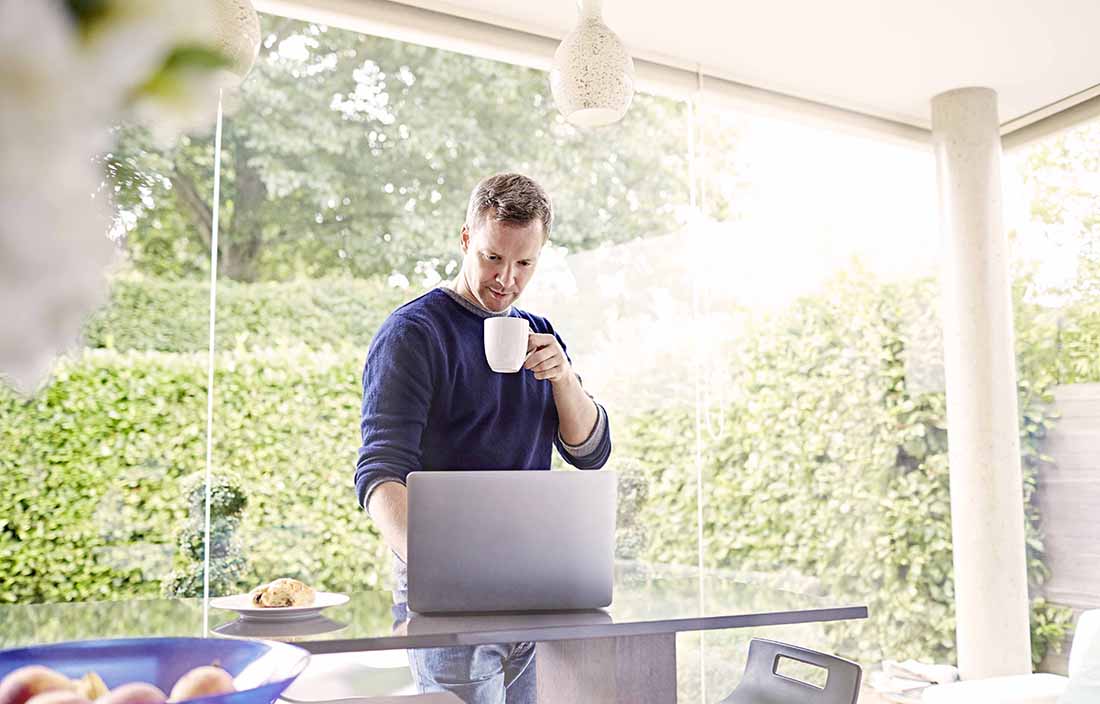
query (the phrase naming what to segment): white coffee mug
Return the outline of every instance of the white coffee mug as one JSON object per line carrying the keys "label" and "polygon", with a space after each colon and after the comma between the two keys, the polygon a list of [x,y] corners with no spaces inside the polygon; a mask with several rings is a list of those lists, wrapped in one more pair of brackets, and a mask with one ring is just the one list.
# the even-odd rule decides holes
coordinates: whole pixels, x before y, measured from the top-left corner
{"label": "white coffee mug", "polygon": [[507,316],[495,316],[484,319],[484,345],[487,362],[492,370],[499,373],[511,373],[519,371],[527,354],[529,327],[528,321],[524,318]]}

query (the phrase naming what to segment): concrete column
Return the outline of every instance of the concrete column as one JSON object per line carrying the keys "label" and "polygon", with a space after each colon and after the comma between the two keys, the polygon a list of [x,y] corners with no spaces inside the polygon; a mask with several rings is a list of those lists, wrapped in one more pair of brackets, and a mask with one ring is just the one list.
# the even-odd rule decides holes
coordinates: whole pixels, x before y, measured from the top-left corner
{"label": "concrete column", "polygon": [[933,141],[937,163],[943,243],[942,282],[946,387],[956,603],[958,663],[963,680],[1031,672],[1027,583],[1013,323],[1007,244],[1002,218],[1001,148],[996,93],[988,88],[960,88],[932,98]]}

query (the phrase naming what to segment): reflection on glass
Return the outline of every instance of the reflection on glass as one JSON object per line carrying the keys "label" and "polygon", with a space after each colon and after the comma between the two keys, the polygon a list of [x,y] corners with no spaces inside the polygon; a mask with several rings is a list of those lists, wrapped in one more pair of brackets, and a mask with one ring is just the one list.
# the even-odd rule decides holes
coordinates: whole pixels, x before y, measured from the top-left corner
{"label": "reflection on glass", "polygon": [[212,633],[225,637],[270,639],[291,642],[307,639],[312,636],[339,632],[347,628],[349,624],[318,615],[289,621],[259,621],[252,619],[241,618],[222,624],[211,629]]}
{"label": "reflection on glass", "polygon": [[0,618],[0,647],[6,648],[84,639],[156,636],[186,636],[193,637],[202,635],[202,604],[193,600],[134,599],[101,602],[53,603],[3,606]]}

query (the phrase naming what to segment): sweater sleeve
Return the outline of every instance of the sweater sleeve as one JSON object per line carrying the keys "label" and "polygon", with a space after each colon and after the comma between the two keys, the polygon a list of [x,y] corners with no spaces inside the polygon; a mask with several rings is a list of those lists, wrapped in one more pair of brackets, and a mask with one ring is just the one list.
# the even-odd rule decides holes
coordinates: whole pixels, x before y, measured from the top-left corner
{"label": "sweater sleeve", "polygon": [[371,493],[380,484],[390,481],[404,483],[408,474],[421,466],[421,437],[426,425],[434,386],[434,376],[429,357],[431,348],[428,336],[414,321],[394,315],[381,327],[371,343],[362,376],[363,394],[361,414],[361,444],[355,475],[355,484],[358,500],[363,509],[368,506]]}
{"label": "sweater sleeve", "polygon": [[[562,458],[571,465],[580,469],[601,469],[609,459],[611,451],[610,425],[606,409],[593,398],[597,411],[597,419],[588,437],[580,445],[572,445],[565,443],[559,431],[556,435],[554,444]],[[557,332],[553,332],[568,360],[572,363],[564,341]],[[583,381],[578,373],[577,378],[583,387]]]}
{"label": "sweater sleeve", "polygon": [[563,459],[568,463],[579,469],[601,469],[609,459],[611,450],[610,424],[605,408],[597,402],[597,420],[588,438],[579,445],[566,445],[559,432],[554,442]]}

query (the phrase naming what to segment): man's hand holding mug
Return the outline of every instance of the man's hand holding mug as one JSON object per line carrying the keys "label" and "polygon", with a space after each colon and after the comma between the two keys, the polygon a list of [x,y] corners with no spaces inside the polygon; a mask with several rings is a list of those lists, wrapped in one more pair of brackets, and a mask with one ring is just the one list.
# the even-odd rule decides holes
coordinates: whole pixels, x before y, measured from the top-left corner
{"label": "man's hand holding mug", "polygon": [[553,385],[570,377],[571,366],[560,344],[553,334],[530,333],[528,337],[527,354],[522,367],[532,371],[536,379],[550,381]]}

